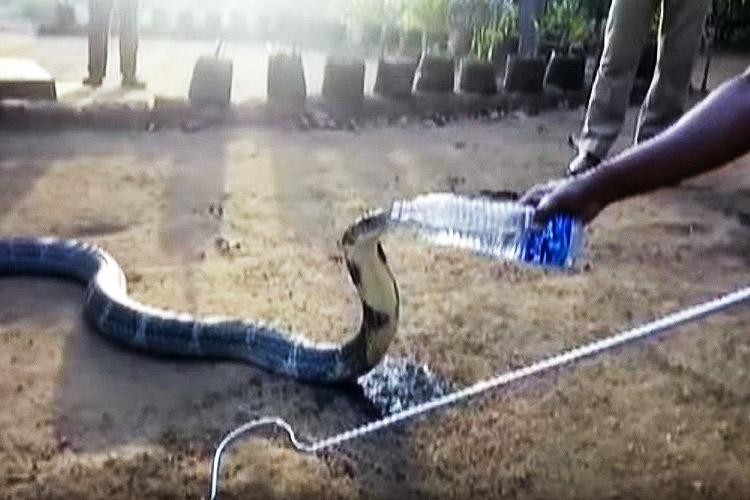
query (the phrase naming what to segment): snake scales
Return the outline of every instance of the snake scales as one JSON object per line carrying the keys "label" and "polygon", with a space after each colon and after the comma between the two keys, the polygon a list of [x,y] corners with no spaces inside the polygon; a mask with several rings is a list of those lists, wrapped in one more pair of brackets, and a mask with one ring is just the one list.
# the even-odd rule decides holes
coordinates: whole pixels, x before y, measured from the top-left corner
{"label": "snake scales", "polygon": [[341,240],[346,266],[362,305],[362,320],[358,333],[341,344],[315,343],[299,335],[279,329],[260,321],[214,317],[201,318],[142,305],[128,296],[126,278],[116,260],[102,248],[77,240],[42,237],[13,237],[0,239],[0,275],[26,274],[62,277],[80,282],[86,286],[84,311],[89,321],[109,340],[150,353],[212,359],[236,359],[307,382],[326,384],[355,380],[381,361],[397,331],[400,303],[398,286],[389,267],[380,240],[386,231],[399,227],[412,229],[436,243],[481,251],[489,233],[496,244],[514,235],[497,229],[510,226],[508,217],[528,212],[507,201],[507,195],[493,196],[486,195],[470,196],[434,192],[411,200],[393,202],[390,208],[365,215],[347,228]]}

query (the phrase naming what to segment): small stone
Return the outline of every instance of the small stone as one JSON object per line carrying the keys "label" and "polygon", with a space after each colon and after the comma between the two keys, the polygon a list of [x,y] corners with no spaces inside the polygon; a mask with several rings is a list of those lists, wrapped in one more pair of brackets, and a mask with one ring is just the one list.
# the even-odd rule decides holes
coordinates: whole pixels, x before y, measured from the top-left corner
{"label": "small stone", "polygon": [[465,148],[466,146],[466,142],[462,141],[457,141],[453,144],[455,148],[460,150]]}
{"label": "small stone", "polygon": [[703,486],[704,488],[703,482],[698,480],[696,480],[692,482],[692,486],[694,490],[694,491],[699,492],[699,493],[703,491]]}

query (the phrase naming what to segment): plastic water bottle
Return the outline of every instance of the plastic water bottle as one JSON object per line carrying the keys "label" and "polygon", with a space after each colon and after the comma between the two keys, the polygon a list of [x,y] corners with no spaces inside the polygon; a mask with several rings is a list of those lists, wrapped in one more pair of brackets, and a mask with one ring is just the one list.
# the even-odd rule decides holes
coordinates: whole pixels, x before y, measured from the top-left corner
{"label": "plastic water bottle", "polygon": [[392,203],[390,214],[391,224],[414,231],[420,237],[434,244],[465,249],[494,258],[501,258],[522,263],[557,268],[568,268],[573,266],[582,246],[583,234],[582,225],[575,219],[565,216],[555,216],[544,226],[535,226],[532,222],[534,209],[511,201],[500,201],[485,197],[471,197],[447,193],[434,193]]}

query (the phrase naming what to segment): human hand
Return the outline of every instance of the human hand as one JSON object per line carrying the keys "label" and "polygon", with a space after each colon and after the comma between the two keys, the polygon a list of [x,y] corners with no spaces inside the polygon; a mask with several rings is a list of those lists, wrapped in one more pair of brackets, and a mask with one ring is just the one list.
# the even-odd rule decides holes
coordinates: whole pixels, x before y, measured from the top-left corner
{"label": "human hand", "polygon": [[604,206],[593,193],[589,186],[587,176],[554,180],[534,186],[522,196],[518,202],[535,207],[534,222],[538,224],[543,224],[556,214],[565,214],[576,218],[587,224],[597,216]]}

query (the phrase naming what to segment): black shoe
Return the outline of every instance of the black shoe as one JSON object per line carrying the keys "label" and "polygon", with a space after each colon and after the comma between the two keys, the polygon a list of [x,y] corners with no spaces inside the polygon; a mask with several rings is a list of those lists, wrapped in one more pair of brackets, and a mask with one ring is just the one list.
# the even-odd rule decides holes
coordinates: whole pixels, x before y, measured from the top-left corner
{"label": "black shoe", "polygon": [[144,89],[146,86],[146,84],[134,77],[123,77],[122,82],[122,87],[130,89]]}
{"label": "black shoe", "polygon": [[581,174],[591,170],[599,165],[602,160],[590,153],[582,151],[571,161],[567,168],[566,176],[573,176]]}
{"label": "black shoe", "polygon": [[102,84],[103,78],[94,78],[90,76],[88,76],[82,81],[83,85],[93,87],[100,87]]}

